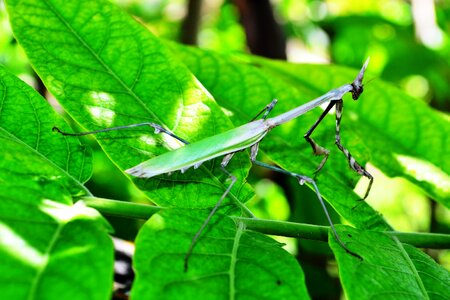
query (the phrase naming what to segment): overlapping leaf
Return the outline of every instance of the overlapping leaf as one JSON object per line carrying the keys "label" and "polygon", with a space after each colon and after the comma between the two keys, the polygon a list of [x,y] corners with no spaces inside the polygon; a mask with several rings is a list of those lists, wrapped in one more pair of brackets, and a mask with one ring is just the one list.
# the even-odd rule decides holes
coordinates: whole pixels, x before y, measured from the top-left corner
{"label": "overlapping leaf", "polygon": [[192,213],[188,213],[177,210],[167,210],[154,216],[145,224],[136,241],[141,246],[136,251],[134,264],[137,274],[131,297],[135,299],[308,299],[303,273],[296,261],[291,255],[281,248],[280,244],[261,234],[246,230],[242,224],[236,224],[228,217],[219,213],[211,222],[208,229],[195,246],[193,253],[189,260],[188,271],[184,273],[184,257],[194,234],[207,216],[208,211]]}
{"label": "overlapping leaf", "polygon": [[340,227],[339,234],[350,248],[363,258],[361,259],[348,255],[336,241],[332,239],[331,246],[338,262],[341,280],[348,299],[446,299],[450,293],[450,273],[441,266],[437,264],[428,256],[419,250],[407,244],[402,244],[398,241],[382,233],[366,231],[361,231],[347,227]]}
{"label": "overlapping leaf", "polygon": [[[10,0],[6,2],[15,36],[24,48],[36,71],[49,89],[72,117],[84,127],[90,130],[142,122],[153,122],[163,125],[190,142],[223,131],[232,126],[211,97],[186,67],[176,61],[160,41],[137,22],[106,0],[86,3],[57,0],[23,1]],[[161,176],[156,179],[135,179],[136,184],[148,193],[152,200],[161,205],[174,205],[186,207],[211,207],[224,191],[226,177],[217,166],[219,162],[205,164],[199,171],[189,171],[183,175]],[[156,154],[181,146],[178,141],[164,135],[156,137],[149,126],[121,132],[111,132],[97,135],[99,142],[114,162],[122,169],[128,169]],[[238,157],[231,163],[230,168],[240,180],[233,192],[243,202],[251,196],[251,190],[242,183],[247,173],[249,165],[248,160]]]}
{"label": "overlapping leaf", "polygon": [[68,140],[50,131],[53,125],[69,128],[53,110],[48,103],[27,85],[0,68],[1,101],[0,106],[0,177],[0,283],[4,297],[10,299],[104,299],[110,295],[112,282],[112,244],[107,232],[108,226],[98,212],[78,204],[72,205],[72,197],[89,194],[80,181],[85,180],[90,175],[91,159],[88,151],[75,140]]}

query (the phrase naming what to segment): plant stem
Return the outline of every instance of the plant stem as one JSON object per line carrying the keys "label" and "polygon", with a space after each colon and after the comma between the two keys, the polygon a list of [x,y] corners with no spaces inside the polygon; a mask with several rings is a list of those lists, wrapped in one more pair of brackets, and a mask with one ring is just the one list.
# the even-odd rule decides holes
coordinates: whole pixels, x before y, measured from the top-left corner
{"label": "plant stem", "polygon": [[86,205],[99,211],[100,213],[108,215],[129,218],[148,219],[154,214],[163,208],[161,207],[143,204],[121,201],[102,198],[92,197],[84,197],[80,199],[86,204]]}
{"label": "plant stem", "polygon": [[[234,218],[245,223],[247,228],[256,231],[267,234],[292,237],[298,237],[315,240],[327,241],[329,226],[324,226],[280,221],[257,219],[236,217]],[[403,243],[407,243],[417,247],[439,249],[450,249],[450,235],[446,234],[407,232],[385,231],[382,232],[391,236],[395,236]]]}
{"label": "plant stem", "polygon": [[[246,224],[247,229],[252,230],[266,234],[291,237],[299,237],[312,240],[327,241],[328,237],[329,226],[314,225],[289,222],[259,219],[253,218],[231,217]],[[148,205],[93,197],[84,197],[80,199],[88,206],[96,209],[103,214],[129,218],[147,219],[164,208],[162,207]],[[417,247],[439,249],[450,249],[450,235],[446,234],[422,233],[413,233],[390,231],[383,232],[392,236],[396,236],[401,242],[410,244]]]}

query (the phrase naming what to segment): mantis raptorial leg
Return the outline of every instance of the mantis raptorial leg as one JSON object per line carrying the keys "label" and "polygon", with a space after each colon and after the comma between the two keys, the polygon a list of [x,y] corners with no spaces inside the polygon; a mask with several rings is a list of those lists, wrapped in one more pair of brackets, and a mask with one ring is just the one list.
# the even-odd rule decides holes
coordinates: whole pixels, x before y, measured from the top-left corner
{"label": "mantis raptorial leg", "polygon": [[335,143],[339,149],[343,152],[347,159],[350,167],[356,172],[361,175],[367,177],[369,180],[369,184],[364,195],[363,199],[366,199],[370,191],[371,187],[373,183],[373,176],[368,172],[359,164],[345,147],[341,144],[340,129],[340,124],[342,116],[343,106],[343,102],[344,101],[340,100],[336,102],[336,130]]}
{"label": "mantis raptorial leg", "polygon": [[323,119],[328,113],[333,106],[335,105],[335,101],[331,101],[328,105],[327,107],[322,113],[318,119],[314,124],[307,132],[304,136],[304,137],[308,142],[311,146],[315,155],[324,155],[324,157],[319,165],[314,173],[318,173],[322,168],[326,162],[328,158],[330,151],[327,149],[322,147],[315,142],[310,136],[315,129]]}
{"label": "mantis raptorial leg", "polygon": [[315,129],[323,119],[326,116],[333,106],[336,106],[336,134],[335,143],[339,149],[343,152],[347,159],[352,170],[363,176],[367,177],[369,180],[369,184],[364,195],[363,199],[366,199],[370,191],[373,181],[373,176],[364,169],[353,157],[345,147],[341,144],[340,129],[340,123],[342,118],[343,104],[343,100],[331,101],[330,102],[319,118],[314,124],[307,132],[304,137],[310,144],[312,148],[315,155],[325,155],[315,172],[318,173],[322,168],[326,162],[329,156],[330,151],[327,149],[322,147],[315,142],[310,136]]}

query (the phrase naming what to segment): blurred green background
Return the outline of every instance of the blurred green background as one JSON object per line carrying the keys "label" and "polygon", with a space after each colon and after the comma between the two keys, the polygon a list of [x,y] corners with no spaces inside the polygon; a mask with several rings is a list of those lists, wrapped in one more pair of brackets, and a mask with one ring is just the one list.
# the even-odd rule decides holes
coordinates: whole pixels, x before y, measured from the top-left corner
{"label": "blurred green background", "polygon": [[[159,37],[221,52],[246,52],[268,57],[303,63],[333,63],[359,68],[366,57],[371,56],[370,71],[373,77],[365,80],[386,80],[445,114],[450,110],[450,0],[368,0],[364,1],[346,0],[313,1],[301,0],[189,0],[114,0],[117,4],[145,25]],[[381,212],[393,227],[401,231],[438,232],[450,233],[450,212],[429,198],[418,188],[402,179],[387,177],[370,165],[369,170],[376,179],[371,193],[367,201],[376,209]],[[256,196],[249,204],[259,217],[317,224],[327,224],[312,192],[293,181],[254,167],[249,181],[255,188]],[[335,268],[327,244],[321,243],[280,238],[301,263],[305,271],[309,290],[314,299],[334,299],[340,288]],[[98,148],[93,139],[84,139],[96,149],[94,153],[94,174],[87,184],[95,196],[138,202],[147,202],[144,198]],[[13,37],[3,2],[0,0],[0,63],[47,97],[52,105],[63,113],[34,73],[24,53]],[[132,241],[141,223],[139,221],[110,218],[118,236]],[[450,251],[427,250],[429,254],[450,270]],[[355,190],[364,189],[366,183],[360,182]],[[339,222],[337,214],[333,217]]]}

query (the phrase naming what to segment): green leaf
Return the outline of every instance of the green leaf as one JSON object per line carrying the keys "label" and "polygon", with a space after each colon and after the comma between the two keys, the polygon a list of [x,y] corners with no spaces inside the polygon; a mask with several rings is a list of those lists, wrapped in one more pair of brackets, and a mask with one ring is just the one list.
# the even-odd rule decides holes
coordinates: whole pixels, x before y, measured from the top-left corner
{"label": "green leaf", "polygon": [[[198,49],[171,44],[175,52],[214,96],[217,102],[228,111],[231,119],[236,125],[247,121],[274,98],[279,99],[278,103],[271,113],[272,117],[307,102],[326,92],[326,88],[320,91],[312,89],[310,83],[305,80],[300,81],[293,75],[288,78],[272,71],[258,60],[249,56],[229,55],[222,55]],[[354,186],[360,177],[349,168],[345,158],[334,145],[334,118],[328,116],[321,124],[313,134],[314,139],[319,143],[332,151],[327,163],[318,176],[317,181],[320,191],[335,209],[346,219],[358,227],[385,230],[389,227],[380,215],[358,197],[353,191]],[[321,111],[317,109],[275,129],[267,135],[259,148],[273,161],[284,168],[297,173],[312,176],[322,158],[315,158],[308,143],[303,139],[303,135],[313,125],[320,115]],[[361,164],[368,160],[369,149],[365,147],[361,136],[346,122],[348,118],[344,120],[341,125],[343,144]],[[351,71],[341,72],[342,68],[327,66],[319,74],[327,72],[330,77],[313,79],[320,82],[332,79],[334,89],[335,88],[353,80],[358,71]],[[295,66],[286,63],[282,65]]]}
{"label": "green leaf", "polygon": [[339,226],[339,234],[348,247],[362,257],[361,259],[348,255],[342,247],[330,236],[330,244],[338,262],[341,281],[348,299],[446,299],[450,293],[450,273],[441,266],[437,264],[428,256],[419,250],[409,245],[401,243],[385,234],[376,232],[358,230],[348,227]]}
{"label": "green leaf", "polygon": [[98,212],[79,203],[72,205],[72,196],[90,195],[79,180],[85,180],[89,174],[91,164],[89,152],[74,139],[70,140],[51,132],[51,126],[56,125],[62,128],[69,128],[55,113],[45,100],[24,83],[0,69],[1,100],[0,121],[0,183],[0,284],[2,288],[2,296],[8,299],[105,299],[111,295],[113,252],[111,240],[107,233],[110,228]]}
{"label": "green leaf", "polygon": [[[106,223],[97,211],[77,204],[73,205],[61,204],[62,199],[48,199],[48,194],[41,190],[31,190],[32,183],[21,188],[15,185],[6,185],[14,192],[6,193],[3,187],[0,191],[0,213],[1,217],[0,228],[0,283],[3,297],[10,299],[106,299],[111,295],[112,281],[113,249],[111,240],[106,231]],[[70,197],[66,193],[63,197]]]}
{"label": "green leaf", "polygon": [[281,248],[281,244],[261,234],[245,229],[242,223],[235,224],[230,218],[219,213],[213,218],[207,230],[196,244],[190,258],[188,271],[184,273],[184,257],[195,233],[205,219],[208,212],[196,212],[188,213],[173,209],[156,214],[144,225],[137,238],[134,265],[136,272],[136,277],[131,296],[134,299],[249,299],[308,299],[303,272],[293,257]]}
{"label": "green leaf", "polygon": [[[90,149],[80,145],[78,139],[68,138],[52,132],[52,127],[57,126],[65,130],[69,128],[65,122],[50,106],[45,99],[26,84],[7,72],[4,68],[0,66],[0,133],[2,139],[8,140],[8,145],[12,145],[10,161],[6,156],[3,162],[9,164],[8,168],[17,173],[28,174],[40,173],[49,177],[61,178],[72,181],[67,184],[71,186],[73,194],[90,194],[80,185],[88,179],[92,171],[92,161]],[[48,162],[48,174],[34,165],[32,160]],[[23,151],[14,151],[14,146]],[[7,148],[3,148],[1,152],[6,152]]]}
{"label": "green leaf", "polygon": [[[59,0],[21,1],[11,0],[6,3],[15,36],[26,52],[33,66],[48,88],[72,117],[85,128],[92,130],[135,123],[150,122],[161,124],[190,142],[219,133],[231,127],[230,123],[208,93],[187,68],[178,62],[158,39],[137,22],[106,0],[80,4]],[[210,207],[218,200],[227,186],[223,184],[226,175],[221,172],[218,161],[203,165],[199,172],[191,170],[184,174],[175,174],[171,176],[160,176],[155,179],[132,179],[136,184],[147,193],[155,203],[166,206],[171,205],[186,207]],[[96,135],[100,144],[114,162],[123,170],[137,165],[150,157],[181,146],[179,142],[165,135],[156,136],[148,127]],[[238,155],[229,167],[239,179],[233,191],[242,202],[253,195],[250,188],[243,183],[250,165],[248,159]],[[190,195],[189,197],[176,197],[181,194]]]}

